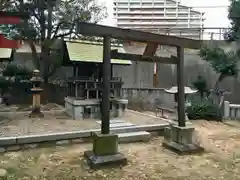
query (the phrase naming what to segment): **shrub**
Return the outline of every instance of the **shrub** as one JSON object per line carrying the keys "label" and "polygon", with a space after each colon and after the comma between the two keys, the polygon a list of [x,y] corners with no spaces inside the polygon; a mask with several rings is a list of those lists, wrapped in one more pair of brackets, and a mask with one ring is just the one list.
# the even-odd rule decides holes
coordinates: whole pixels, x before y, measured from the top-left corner
{"label": "shrub", "polygon": [[193,87],[198,90],[198,91],[200,95],[201,99],[203,99],[205,95],[206,95],[210,92],[209,91],[207,87],[207,80],[202,76],[198,76],[196,80],[192,82]]}
{"label": "shrub", "polygon": [[221,115],[220,110],[216,104],[214,104],[209,100],[205,100],[201,101],[198,101],[192,102],[191,106],[187,107],[186,110],[186,111],[188,115],[189,119],[193,120],[200,119],[211,120],[215,120],[220,121],[221,119]]}
{"label": "shrub", "polygon": [[8,90],[11,85],[11,82],[10,81],[5,79],[4,77],[0,76],[0,88],[1,94],[0,92],[1,96]]}
{"label": "shrub", "polygon": [[10,65],[7,65],[5,69],[3,71],[3,76],[8,77],[10,78],[15,77],[15,81],[28,80],[32,77],[32,71],[29,69],[23,66],[16,65],[12,64],[8,64]]}

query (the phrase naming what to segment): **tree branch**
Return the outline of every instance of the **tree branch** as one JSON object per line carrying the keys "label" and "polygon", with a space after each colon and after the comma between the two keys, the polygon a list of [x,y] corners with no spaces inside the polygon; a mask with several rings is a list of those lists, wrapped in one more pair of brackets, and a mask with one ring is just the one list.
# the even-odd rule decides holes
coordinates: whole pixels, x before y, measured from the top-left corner
{"label": "tree branch", "polygon": [[38,60],[40,60],[37,52],[35,44],[34,44],[33,40],[29,40],[28,42],[31,49],[33,60],[33,62],[36,68],[39,69],[40,69],[40,61]]}
{"label": "tree branch", "polygon": [[57,35],[59,30],[61,26],[62,24],[63,26],[63,22],[62,21],[57,24],[55,29],[53,33],[53,37],[51,38],[53,38]]}
{"label": "tree branch", "polygon": [[[53,40],[54,39],[67,36],[72,34],[75,26],[75,22],[74,24],[75,20],[71,25],[71,27],[69,31],[65,33],[57,34],[53,36]],[[60,27],[59,28],[60,30]]]}
{"label": "tree branch", "polygon": [[53,13],[53,3],[52,5],[51,0],[50,1],[48,0],[47,4],[48,8],[48,25],[47,29],[48,33],[47,34],[47,39],[51,39],[52,27]]}

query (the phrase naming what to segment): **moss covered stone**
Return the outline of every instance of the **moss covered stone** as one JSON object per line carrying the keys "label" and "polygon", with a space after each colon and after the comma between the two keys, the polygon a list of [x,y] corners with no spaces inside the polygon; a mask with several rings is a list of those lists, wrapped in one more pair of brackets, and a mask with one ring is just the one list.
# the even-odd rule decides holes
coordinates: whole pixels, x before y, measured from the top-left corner
{"label": "moss covered stone", "polygon": [[93,136],[93,151],[95,155],[100,156],[113,155],[117,153],[118,153],[118,135],[114,134],[107,134],[93,133],[92,138]]}

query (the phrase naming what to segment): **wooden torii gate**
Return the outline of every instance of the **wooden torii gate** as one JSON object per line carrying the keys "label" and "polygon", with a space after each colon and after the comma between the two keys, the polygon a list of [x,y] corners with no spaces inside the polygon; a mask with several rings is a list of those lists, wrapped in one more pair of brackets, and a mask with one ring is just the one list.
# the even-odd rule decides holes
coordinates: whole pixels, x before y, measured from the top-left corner
{"label": "wooden torii gate", "polygon": [[[166,147],[180,153],[184,151],[188,151],[188,152],[202,150],[202,148],[193,144],[192,139],[192,134],[194,129],[186,127],[185,114],[184,74],[184,48],[195,49],[201,49],[201,41],[173,36],[163,35],[127,29],[124,29],[99,25],[90,23],[80,22],[77,27],[77,32],[82,35],[91,36],[103,37],[103,81],[102,104],[102,116],[101,131],[102,135],[98,135],[95,137],[102,137],[106,138],[108,134],[110,137],[110,126],[109,128],[110,121],[109,108],[110,110],[110,75],[111,77],[110,68],[110,59],[125,59],[135,61],[142,61],[164,63],[177,65],[177,75],[178,97],[178,125],[172,126],[171,133],[172,138],[166,138],[170,142],[164,147]],[[128,41],[142,42],[147,44],[144,52],[142,55],[125,53],[121,53],[115,50],[111,50],[111,38]],[[159,45],[164,45],[168,46],[175,47],[177,52],[177,56],[163,57],[155,56],[156,51]],[[101,155],[96,151],[98,144],[95,143],[98,141],[93,141],[94,148],[92,153],[87,152],[85,155],[91,164],[92,166],[99,163],[93,160],[91,160]],[[187,145],[191,144],[191,146]]]}
{"label": "wooden torii gate", "polygon": [[[127,29],[122,29],[114,27],[111,27],[88,23],[82,22],[78,24],[78,28],[77,32],[84,35],[91,36],[96,36],[105,38],[103,43],[104,49],[104,57],[103,61],[104,75],[103,79],[104,83],[103,99],[103,103],[105,107],[103,107],[103,118],[105,122],[102,123],[104,127],[103,133],[109,133],[109,100],[110,72],[108,68],[110,63],[110,58],[119,59],[125,59],[135,61],[160,62],[158,63],[177,64],[177,78],[178,90],[179,94],[178,99],[179,107],[178,105],[179,122],[178,120],[179,126],[185,127],[185,113],[184,102],[185,104],[184,95],[184,48],[195,49],[200,49],[201,45],[201,41],[184,38],[173,36],[162,35],[139,31]],[[111,49],[110,38],[129,41],[143,42],[147,44],[146,48],[143,55],[132,54],[124,53],[120,53],[114,50],[112,52]],[[165,57],[159,57],[154,55],[159,45],[165,45],[169,46],[176,47],[177,51],[177,56]]]}

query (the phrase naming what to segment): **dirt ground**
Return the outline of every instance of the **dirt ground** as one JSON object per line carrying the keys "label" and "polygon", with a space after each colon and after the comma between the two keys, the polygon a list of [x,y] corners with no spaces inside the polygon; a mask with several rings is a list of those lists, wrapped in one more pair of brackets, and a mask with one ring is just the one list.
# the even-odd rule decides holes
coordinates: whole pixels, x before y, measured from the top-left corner
{"label": "dirt ground", "polygon": [[227,122],[224,124],[216,122],[198,121],[192,122],[197,129],[197,135],[199,143],[206,149],[206,153],[201,155],[179,156],[165,149],[161,145],[162,141],[162,137],[154,138],[148,143],[120,144],[120,151],[125,154],[130,163],[127,166],[119,168],[99,170],[95,171],[89,169],[83,158],[83,151],[91,149],[91,144],[83,144],[61,147],[44,148],[19,152],[13,152],[0,155],[0,168],[6,169],[8,173],[8,179],[15,180],[77,180],[126,180],[124,179],[133,180],[215,180],[240,180],[240,122]]}

